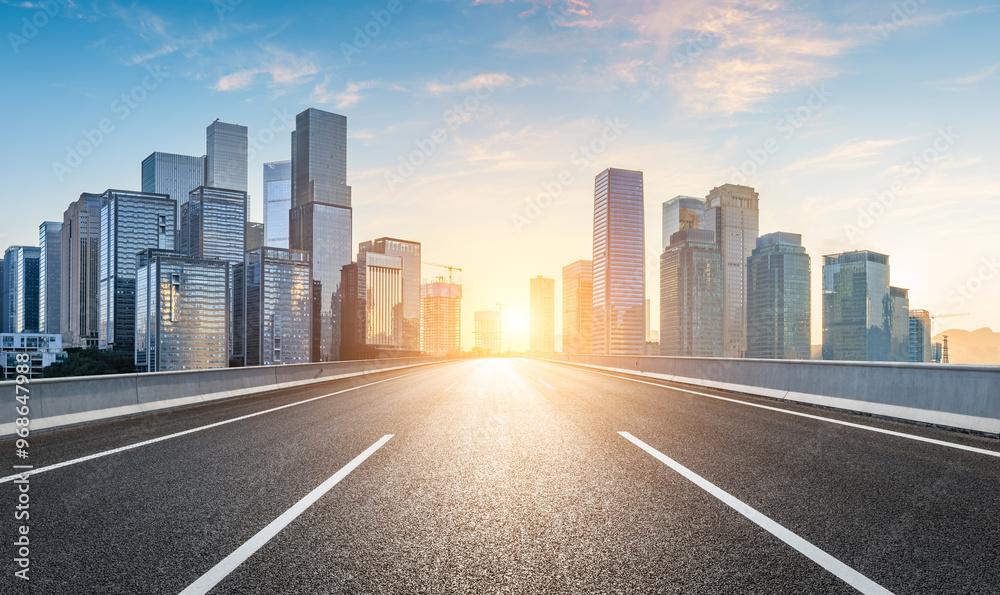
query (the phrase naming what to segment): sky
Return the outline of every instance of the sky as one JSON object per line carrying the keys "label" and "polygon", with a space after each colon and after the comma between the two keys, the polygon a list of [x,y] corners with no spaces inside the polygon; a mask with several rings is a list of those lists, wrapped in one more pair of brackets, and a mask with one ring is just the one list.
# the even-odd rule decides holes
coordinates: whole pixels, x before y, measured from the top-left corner
{"label": "sky", "polygon": [[[230,0],[147,2],[0,0],[3,133],[1,245],[37,245],[39,223],[55,219],[83,192],[140,188],[140,161],[154,151],[199,155],[205,152],[205,127],[216,118],[249,126],[251,219],[262,221],[262,162],[288,159],[294,115],[312,106],[348,117],[348,183],[353,187],[354,243],[387,235],[422,242],[423,260],[461,267],[454,280],[463,284],[463,347],[472,347],[473,313],[504,304],[505,347],[527,349],[529,279],[539,274],[556,279],[559,305],[562,266],[591,256],[594,176],[609,166],[644,171],[648,295],[657,313],[662,202],[678,195],[703,196],[722,183],[750,184],[760,195],[760,232],[799,232],[812,259],[812,343],[821,342],[822,255],[863,248],[890,254],[891,284],[910,289],[911,306],[940,314],[970,314],[937,321],[934,329],[1000,327],[996,305],[1000,300],[1000,119],[994,115],[1000,90],[1000,3],[931,0],[808,2],[785,0],[532,0],[325,1],[288,3]],[[425,265],[424,279],[448,272]]]}

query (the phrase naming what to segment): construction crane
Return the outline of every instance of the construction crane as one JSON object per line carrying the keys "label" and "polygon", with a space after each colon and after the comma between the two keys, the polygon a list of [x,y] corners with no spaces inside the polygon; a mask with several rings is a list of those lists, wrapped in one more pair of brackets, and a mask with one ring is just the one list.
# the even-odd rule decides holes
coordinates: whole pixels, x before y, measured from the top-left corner
{"label": "construction crane", "polygon": [[449,273],[448,279],[448,283],[451,284],[452,282],[452,271],[455,270],[462,272],[463,270],[462,268],[446,265],[436,263],[426,262],[421,263],[425,265],[438,267],[448,269]]}

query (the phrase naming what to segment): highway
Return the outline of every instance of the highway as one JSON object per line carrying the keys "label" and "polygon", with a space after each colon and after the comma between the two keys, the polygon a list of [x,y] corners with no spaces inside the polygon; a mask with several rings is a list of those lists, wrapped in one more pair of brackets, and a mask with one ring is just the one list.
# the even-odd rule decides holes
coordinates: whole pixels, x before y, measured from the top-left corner
{"label": "highway", "polygon": [[[30,512],[30,582],[14,578],[17,489],[10,469],[2,484],[3,593],[63,594],[516,593],[997,593],[1000,582],[1000,440],[977,436],[533,360],[479,359],[400,370],[38,434],[31,439]],[[5,439],[0,452],[14,453],[13,440]]]}

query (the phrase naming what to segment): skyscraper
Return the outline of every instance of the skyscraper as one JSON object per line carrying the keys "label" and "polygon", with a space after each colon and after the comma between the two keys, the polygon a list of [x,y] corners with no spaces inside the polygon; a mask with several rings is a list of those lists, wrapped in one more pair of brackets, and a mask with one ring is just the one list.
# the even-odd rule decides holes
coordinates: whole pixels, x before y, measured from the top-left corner
{"label": "skyscraper", "polygon": [[644,325],[645,284],[643,172],[610,168],[596,175],[593,247],[593,299],[592,350],[595,355],[643,355],[645,348]]}
{"label": "skyscraper", "polygon": [[540,275],[530,280],[530,331],[529,344],[531,352],[546,353],[555,353],[555,280]]}
{"label": "skyscraper", "polygon": [[855,251],[824,256],[823,282],[823,360],[892,361],[891,347],[892,301],[890,294],[888,256],[870,251]]}
{"label": "skyscraper", "polygon": [[263,184],[265,237],[264,241],[266,246],[287,249],[289,245],[289,211],[291,207],[291,161],[281,161],[263,164]]}
{"label": "skyscraper", "polygon": [[174,250],[176,205],[174,200],[163,194],[108,190],[102,196],[98,266],[99,348],[134,354],[135,344],[135,294],[137,254],[150,247],[169,251]]}
{"label": "skyscraper", "polygon": [[39,228],[39,246],[40,252],[39,271],[39,332],[49,334],[60,334],[61,250],[61,230],[62,224],[58,222],[43,222]]}
{"label": "skyscraper", "polygon": [[932,362],[934,356],[931,338],[931,320],[930,313],[926,310],[910,310],[908,324],[909,335],[908,340],[908,362]]}
{"label": "skyscraper", "polygon": [[229,263],[223,260],[195,258],[164,250],[148,249],[137,254],[135,280],[135,364],[140,371],[153,372],[179,370],[226,368],[229,362],[229,316],[230,310]]}
{"label": "skyscraper", "polygon": [[402,348],[416,352],[420,350],[420,284],[421,262],[421,246],[419,242],[384,237],[359,244],[359,252],[371,252],[400,257],[401,261],[402,289]]}
{"label": "skyscraper", "polygon": [[589,260],[578,260],[562,268],[562,322],[563,352],[569,354],[590,354],[592,350],[593,282],[593,263]]}
{"label": "skyscraper", "polygon": [[63,337],[62,344],[67,347],[82,348],[97,346],[99,318],[98,301],[98,266],[101,208],[106,202],[102,195],[84,193],[66,209],[61,230],[61,263],[60,318]]}
{"label": "skyscraper", "polygon": [[908,289],[896,287],[890,287],[891,313],[890,331],[891,349],[891,361],[902,362],[909,362],[909,306]]}
{"label": "skyscraper", "polygon": [[671,236],[675,233],[689,229],[700,229],[705,215],[705,200],[700,198],[684,196],[678,196],[662,203],[662,241],[661,252],[669,246]]}
{"label": "skyscraper", "polygon": [[39,308],[40,251],[39,247],[21,246],[11,246],[5,251],[4,262],[7,270],[6,277],[8,296],[7,328],[10,333],[38,333],[40,313]]}
{"label": "skyscraper", "polygon": [[403,306],[402,257],[363,251],[358,254],[358,261],[342,268],[342,359],[371,359],[414,354],[403,345]]}
{"label": "skyscraper", "polygon": [[474,313],[474,333],[475,347],[480,348],[484,355],[499,354],[501,349],[501,313],[498,311],[479,311]]}
{"label": "skyscraper", "polygon": [[746,263],[756,245],[759,229],[758,193],[751,187],[729,184],[712,189],[706,199],[705,217],[701,227],[713,231],[721,251],[723,260],[724,294],[724,357],[745,357],[747,349],[746,324]]}
{"label": "skyscraper", "polygon": [[461,348],[461,311],[462,285],[440,281],[421,284],[421,350],[428,355],[445,355],[458,352]]}
{"label": "skyscraper", "polygon": [[180,232],[180,253],[197,258],[216,258],[225,260],[232,266],[242,263],[245,250],[246,230],[247,192],[203,186],[191,191],[188,201],[182,206]]}
{"label": "skyscraper", "polygon": [[339,359],[340,329],[340,297],[341,267],[351,264],[352,230],[351,188],[346,185],[346,158],[347,122],[344,116],[311,108],[296,116],[296,130],[292,131],[292,194],[289,218],[289,246],[293,249],[311,252],[313,256],[313,361],[333,361]]}
{"label": "skyscraper", "polygon": [[0,258],[0,334],[7,333],[8,313],[9,309],[8,302],[8,293],[9,289],[7,283],[7,268],[4,260]]}
{"label": "skyscraper", "polygon": [[236,301],[234,330],[239,336],[234,339],[234,357],[244,366],[304,363],[310,361],[312,345],[311,257],[310,253],[265,247],[246,252],[244,263],[236,267],[234,275]]}
{"label": "skyscraper", "polygon": [[248,191],[248,127],[222,122],[217,119],[206,128],[206,152],[204,186],[244,192]]}
{"label": "skyscraper", "polygon": [[776,232],[759,237],[747,264],[747,357],[767,359],[811,359],[810,259],[801,243],[801,235],[783,232]]}
{"label": "skyscraper", "polygon": [[673,233],[666,249],[660,256],[660,312],[659,355],[664,356],[691,356],[720,357],[723,352],[723,302],[724,290],[721,253],[712,231],[689,229]]}
{"label": "skyscraper", "polygon": [[250,251],[265,246],[264,239],[264,223],[247,221],[245,224],[245,250]]}
{"label": "skyscraper", "polygon": [[180,208],[187,201],[191,191],[205,185],[205,156],[200,157],[159,152],[154,152],[142,161],[142,192],[147,193],[165,194],[176,201],[175,221],[180,221]]}

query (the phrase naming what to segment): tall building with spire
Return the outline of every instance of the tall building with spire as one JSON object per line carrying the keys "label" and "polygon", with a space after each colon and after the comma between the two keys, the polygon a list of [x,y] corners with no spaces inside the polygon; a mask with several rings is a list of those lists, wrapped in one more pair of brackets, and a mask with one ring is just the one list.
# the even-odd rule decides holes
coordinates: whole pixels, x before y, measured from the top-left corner
{"label": "tall building with spire", "polygon": [[593,291],[592,352],[596,355],[643,355],[645,350],[645,303],[644,208],[643,172],[610,168],[596,175],[593,238]]}

